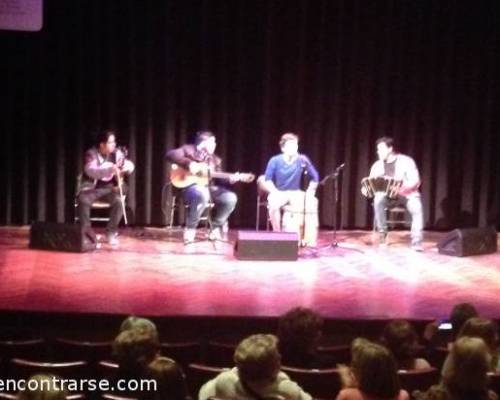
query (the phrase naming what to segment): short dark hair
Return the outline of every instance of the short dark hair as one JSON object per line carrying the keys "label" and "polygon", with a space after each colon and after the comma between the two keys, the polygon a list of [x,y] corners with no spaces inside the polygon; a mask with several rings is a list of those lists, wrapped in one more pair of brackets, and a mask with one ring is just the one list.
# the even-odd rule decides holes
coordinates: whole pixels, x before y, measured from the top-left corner
{"label": "short dark hair", "polygon": [[299,139],[298,135],[295,134],[290,132],[287,132],[282,135],[279,142],[280,148],[282,148],[285,144],[287,142],[293,140],[299,141]]}
{"label": "short dark hair", "polygon": [[213,132],[208,130],[199,130],[201,131],[197,131],[194,135],[194,144],[197,145],[207,139],[211,137],[215,136]]}
{"label": "short dark hair", "polygon": [[452,325],[452,332],[455,337],[461,329],[465,322],[469,319],[473,317],[477,317],[479,315],[475,307],[470,303],[460,303],[455,305],[452,310],[450,316],[450,321]]}
{"label": "short dark hair", "polygon": [[115,136],[116,139],[116,132],[112,130],[104,130],[99,132],[96,135],[95,143],[96,145],[100,145],[102,143],[107,143],[107,142],[111,136]]}
{"label": "short dark hair", "polygon": [[393,320],[385,326],[382,336],[382,342],[392,353],[399,364],[412,359],[415,358],[417,352],[416,349],[418,341],[418,336],[413,326],[407,320]]}
{"label": "short dark hair", "polygon": [[278,331],[279,347],[285,363],[289,363],[291,358],[295,358],[299,359],[303,356],[313,352],[319,338],[323,325],[323,319],[311,309],[301,307],[297,307],[292,309],[282,316],[279,321]]}
{"label": "short dark hair", "polygon": [[157,333],[147,328],[138,328],[122,331],[115,339],[113,345],[113,354],[122,371],[133,372],[140,371],[156,357],[160,349],[160,345]]}
{"label": "short dark hair", "polygon": [[390,147],[394,148],[394,141],[392,137],[384,136],[379,138],[376,141],[376,145],[383,143],[388,147]]}

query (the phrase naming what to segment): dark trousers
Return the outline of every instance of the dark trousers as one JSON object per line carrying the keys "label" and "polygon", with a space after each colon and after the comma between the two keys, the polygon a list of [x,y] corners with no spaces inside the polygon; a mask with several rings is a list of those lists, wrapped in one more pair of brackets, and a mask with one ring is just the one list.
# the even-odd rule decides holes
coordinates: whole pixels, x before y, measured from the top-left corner
{"label": "dark trousers", "polygon": [[207,187],[199,185],[192,185],[183,191],[184,202],[189,206],[187,211],[186,220],[186,227],[190,229],[196,228],[200,219],[210,200],[214,202],[214,208],[212,216],[212,226],[215,228],[222,227],[233,211],[237,202],[237,197],[235,193],[221,186],[214,186],[210,192]]}
{"label": "dark trousers", "polygon": [[116,233],[123,214],[121,202],[119,193],[118,193],[111,187],[103,187],[81,191],[78,196],[78,211],[80,223],[84,229],[91,226],[90,215],[92,204],[96,201],[104,201],[110,203],[110,218],[106,229],[108,233]]}

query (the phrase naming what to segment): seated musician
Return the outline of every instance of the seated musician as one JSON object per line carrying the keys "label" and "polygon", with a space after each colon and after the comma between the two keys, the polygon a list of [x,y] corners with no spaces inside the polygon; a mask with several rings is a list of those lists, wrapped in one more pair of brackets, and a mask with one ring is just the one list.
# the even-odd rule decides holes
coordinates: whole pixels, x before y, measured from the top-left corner
{"label": "seated musician", "polygon": [[[100,200],[105,201],[110,203],[110,218],[106,229],[108,241],[113,247],[119,245],[118,236],[118,226],[123,214],[123,207],[117,180],[118,174],[121,177],[131,174],[134,170],[135,166],[116,145],[116,134],[112,131],[104,131],[98,134],[95,146],[87,150],[85,154],[84,167],[81,184],[77,195],[78,211],[80,223],[83,228],[90,228],[90,212],[93,202]],[[126,191],[124,186],[122,186],[123,191]]]}
{"label": "seated musician", "polygon": [[[286,205],[291,205],[293,209],[303,212],[305,206],[307,210],[317,209],[317,200],[315,196],[315,192],[317,188],[319,179],[319,174],[308,157],[298,152],[298,136],[292,133],[286,133],[281,136],[280,141],[281,154],[273,156],[269,161],[266,168],[264,185],[268,193],[268,207],[270,220],[274,231],[282,231],[281,208]],[[301,190],[301,181],[305,173],[309,175],[310,181],[306,191]]]}
{"label": "seated musician", "polygon": [[[208,237],[212,240],[219,240],[222,236],[222,228],[235,208],[237,201],[237,195],[225,186],[225,182],[216,179],[208,186],[208,179],[206,184],[193,184],[183,189],[183,199],[188,206],[184,235],[184,243],[188,244],[194,241],[198,223],[210,200],[214,203],[214,209],[211,218],[211,230]],[[194,175],[199,174],[204,175],[209,171],[221,171],[222,159],[215,154],[216,144],[216,139],[213,133],[209,131],[200,131],[195,134],[194,144],[187,144],[167,152],[166,156],[169,161],[187,170]],[[232,175],[228,182],[233,183],[238,179]]]}
{"label": "seated musician", "polygon": [[[393,139],[389,137],[381,137],[376,142],[377,154],[379,159],[372,165],[369,176],[372,178],[381,177],[387,177],[402,181],[395,204],[399,203],[405,206],[411,215],[412,219],[411,226],[411,248],[417,251],[422,251],[423,227],[423,210],[419,188],[421,182],[418,169],[414,160],[409,156],[398,153],[394,150],[394,146]],[[380,244],[385,244],[387,234],[386,209],[389,200],[385,193],[379,192],[375,194],[373,203],[376,226],[380,234]],[[363,187],[362,192],[366,197],[366,189]]]}

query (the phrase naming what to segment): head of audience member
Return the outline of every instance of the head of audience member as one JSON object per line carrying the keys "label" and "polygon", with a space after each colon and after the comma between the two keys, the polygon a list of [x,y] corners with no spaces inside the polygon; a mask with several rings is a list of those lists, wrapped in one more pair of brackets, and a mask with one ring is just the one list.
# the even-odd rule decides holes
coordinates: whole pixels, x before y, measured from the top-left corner
{"label": "head of audience member", "polygon": [[414,328],[408,321],[402,320],[393,320],[386,325],[381,338],[382,342],[392,353],[400,369],[412,369],[415,359],[417,353],[418,337]]}
{"label": "head of audience member", "polygon": [[25,389],[19,392],[17,396],[18,400],[65,400],[68,394],[68,393],[62,386],[60,377],[50,374],[37,374],[32,376],[27,380]]}
{"label": "head of audience member", "polygon": [[481,338],[461,337],[453,345],[449,354],[445,361],[442,371],[442,383],[447,392],[454,398],[464,398],[476,399],[487,398],[488,392],[488,373],[491,363],[491,358],[488,347]]}
{"label": "head of audience member", "polygon": [[465,336],[472,337],[477,337],[483,339],[488,348],[493,359],[494,366],[496,367],[498,343],[498,327],[496,323],[490,319],[486,319],[477,317],[474,317],[467,320],[463,325],[458,335],[458,339]]}
{"label": "head of audience member", "polygon": [[356,381],[357,388],[366,395],[373,397],[384,399],[392,399],[399,395],[401,388],[397,372],[396,362],[390,351],[383,346],[364,339],[355,339],[351,347],[352,353],[351,370]]}
{"label": "head of audience member", "polygon": [[112,153],[116,150],[116,133],[111,130],[103,130],[97,134],[96,144],[97,144],[100,153],[104,155],[108,155]]}
{"label": "head of audience member", "polygon": [[120,326],[120,333],[127,330],[136,329],[143,329],[148,330],[152,333],[158,335],[158,331],[156,325],[149,319],[141,317],[133,316],[129,316],[124,320]]}
{"label": "head of audience member", "polygon": [[452,330],[453,338],[456,338],[463,325],[468,319],[479,316],[479,315],[475,307],[470,303],[460,303],[455,305],[452,310],[450,316],[450,321],[452,325]]}
{"label": "head of audience member", "polygon": [[296,307],[289,311],[280,318],[278,330],[279,348],[282,358],[283,364],[287,365],[296,366],[302,361],[306,361],[308,357],[315,354],[319,338],[320,338],[323,325],[323,319],[309,308]]}
{"label": "head of audience member", "polygon": [[208,154],[211,155],[215,153],[216,145],[216,138],[213,132],[207,130],[203,130],[195,133],[194,137],[194,141],[196,148],[200,151],[204,151]]}
{"label": "head of audience member", "polygon": [[387,136],[383,136],[376,140],[376,146],[378,158],[383,161],[387,161],[390,156],[394,153],[394,142],[392,138]]}
{"label": "head of audience member", "polygon": [[122,331],[115,339],[113,345],[113,354],[120,367],[121,374],[135,376],[142,373],[147,365],[153,361],[159,354],[160,345],[157,333],[147,328],[137,328]]}
{"label": "head of audience member", "polygon": [[166,357],[160,356],[157,357],[147,366],[144,374],[144,378],[154,380],[156,386],[156,390],[149,390],[142,393],[141,400],[162,400],[166,399],[177,400],[185,400],[188,396],[185,378],[182,368],[173,360]]}
{"label": "head of audience member", "polygon": [[242,382],[254,385],[266,385],[273,382],[276,378],[281,368],[281,357],[278,348],[278,340],[276,336],[268,334],[256,334],[248,337],[239,343],[234,353],[234,361],[237,368],[239,378]]}
{"label": "head of audience member", "polygon": [[297,135],[293,133],[284,133],[281,137],[279,142],[280,148],[282,152],[286,157],[291,157],[289,158],[296,156],[298,153],[298,147],[299,139]]}

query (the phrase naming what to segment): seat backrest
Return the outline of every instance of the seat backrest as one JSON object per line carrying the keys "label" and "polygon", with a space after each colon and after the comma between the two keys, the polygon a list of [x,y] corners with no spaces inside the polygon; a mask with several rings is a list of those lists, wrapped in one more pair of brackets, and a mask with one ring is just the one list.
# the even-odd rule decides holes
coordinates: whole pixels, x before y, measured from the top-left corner
{"label": "seat backrest", "polygon": [[100,361],[97,365],[97,374],[100,380],[101,379],[106,379],[109,381],[114,381],[117,379],[119,372],[119,366],[117,363],[110,361]]}
{"label": "seat backrest", "polygon": [[192,363],[188,365],[187,372],[187,376],[188,386],[190,393],[193,398],[198,398],[198,394],[201,387],[204,384],[215,377],[227,369],[201,364]]}
{"label": "seat backrest", "polygon": [[186,342],[165,342],[160,344],[161,352],[162,354],[176,361],[184,368],[193,363],[200,361],[200,346],[199,342],[195,341],[190,341]]}
{"label": "seat backrest", "polygon": [[59,363],[41,362],[23,359],[15,358],[11,360],[9,371],[12,378],[17,379],[26,379],[37,373],[44,373],[56,375],[66,379],[81,379],[87,377],[88,373],[88,364],[84,361],[79,361]]}
{"label": "seat backrest", "polygon": [[0,354],[3,360],[7,362],[13,358],[23,358],[33,360],[40,360],[46,358],[46,343],[44,339],[40,338],[32,338],[28,339],[15,340],[11,339],[4,339],[0,340]]}
{"label": "seat backrest", "polygon": [[214,366],[230,368],[234,366],[234,352],[236,348],[237,344],[236,343],[213,340],[208,342],[207,347],[207,363]]}
{"label": "seat backrest", "polygon": [[494,391],[495,393],[500,394],[500,372],[495,372],[497,373],[493,373],[489,374],[489,382],[490,390]]}
{"label": "seat backrest", "polygon": [[55,352],[54,357],[61,360],[65,360],[69,361],[74,360],[83,360],[94,365],[103,360],[111,360],[112,346],[112,341],[94,341],[80,340],[69,338],[56,338],[54,345]]}
{"label": "seat backrest", "polygon": [[328,357],[332,361],[333,365],[342,364],[349,364],[351,360],[351,352],[350,345],[329,345],[327,346],[318,346],[317,349],[318,354],[324,355]]}
{"label": "seat backrest", "polygon": [[335,398],[340,390],[341,386],[340,376],[338,370],[334,368],[330,369],[305,369],[282,366],[282,370],[305,391],[310,394],[314,398]]}
{"label": "seat backrest", "polygon": [[406,390],[410,395],[414,390],[425,391],[433,385],[439,383],[440,375],[439,370],[433,367],[431,368],[415,370],[399,370],[398,373],[402,389]]}

